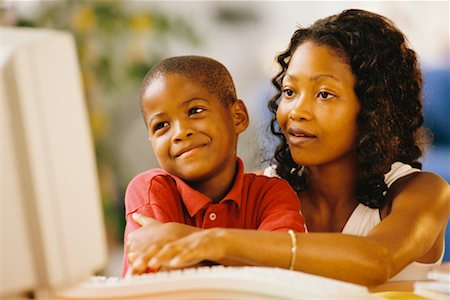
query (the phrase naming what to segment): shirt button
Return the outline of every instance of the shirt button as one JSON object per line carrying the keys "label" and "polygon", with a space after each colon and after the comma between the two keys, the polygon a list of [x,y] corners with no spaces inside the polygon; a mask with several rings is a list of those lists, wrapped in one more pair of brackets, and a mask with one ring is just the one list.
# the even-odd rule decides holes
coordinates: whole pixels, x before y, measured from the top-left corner
{"label": "shirt button", "polygon": [[210,213],[209,215],[209,219],[212,221],[214,221],[216,218],[217,217],[215,213]]}

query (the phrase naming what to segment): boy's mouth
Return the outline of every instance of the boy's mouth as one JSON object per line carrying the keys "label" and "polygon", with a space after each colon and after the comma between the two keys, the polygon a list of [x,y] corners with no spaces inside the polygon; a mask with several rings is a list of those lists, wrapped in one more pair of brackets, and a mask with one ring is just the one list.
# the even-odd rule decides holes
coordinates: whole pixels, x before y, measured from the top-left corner
{"label": "boy's mouth", "polygon": [[176,158],[189,156],[189,155],[194,153],[201,148],[205,146],[205,144],[201,144],[197,145],[188,145],[177,150],[175,153],[174,157]]}

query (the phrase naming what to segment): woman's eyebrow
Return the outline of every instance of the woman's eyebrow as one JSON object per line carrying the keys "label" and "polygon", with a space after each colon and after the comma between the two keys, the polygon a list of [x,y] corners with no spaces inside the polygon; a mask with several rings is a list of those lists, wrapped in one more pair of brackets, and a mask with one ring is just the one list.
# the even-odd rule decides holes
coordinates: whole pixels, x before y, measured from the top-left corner
{"label": "woman's eyebrow", "polygon": [[283,82],[287,77],[287,79],[295,81],[298,81],[298,78],[294,75],[293,75],[286,73],[286,74],[283,79]]}
{"label": "woman's eyebrow", "polygon": [[[308,78],[312,81],[316,81],[323,77],[330,78],[336,81],[340,81],[338,78],[330,74],[318,74],[320,75],[311,76]],[[299,80],[297,76],[289,74],[286,74],[285,77],[286,78],[293,81],[297,81]]]}
{"label": "woman's eyebrow", "polygon": [[311,80],[315,80],[316,81],[323,77],[331,78],[332,79],[337,81],[341,81],[339,79],[334,76],[330,74],[318,74],[320,75],[310,77]]}

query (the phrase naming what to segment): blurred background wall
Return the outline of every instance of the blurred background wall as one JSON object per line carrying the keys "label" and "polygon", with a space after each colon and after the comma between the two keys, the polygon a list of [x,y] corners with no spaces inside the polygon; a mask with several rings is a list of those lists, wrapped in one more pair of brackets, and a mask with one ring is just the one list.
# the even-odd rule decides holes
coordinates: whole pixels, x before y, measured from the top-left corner
{"label": "blurred background wall", "polygon": [[210,56],[222,62],[230,71],[235,81],[238,96],[247,103],[251,119],[251,126],[240,138],[238,151],[249,171],[261,168],[265,154],[271,147],[266,125],[270,117],[265,104],[274,92],[269,80],[278,71],[273,57],[287,47],[291,35],[298,26],[308,26],[315,20],[341,11],[347,8],[362,8],[384,15],[392,19],[407,36],[413,48],[417,51],[425,77],[425,108],[426,126],[432,130],[435,137],[424,158],[424,169],[436,172],[450,182],[450,90],[449,1],[297,1],[239,1],[235,2],[205,1],[193,2],[185,1],[4,1],[0,2],[0,21],[2,25],[45,27],[72,31],[77,41],[79,56],[96,147],[104,208],[111,252],[111,262],[105,271],[106,275],[117,276],[120,272],[120,263],[124,222],[123,213],[123,195],[129,180],[139,172],[157,166],[148,142],[146,129],[139,110],[138,97],[140,82],[150,67],[161,59],[169,56],[193,54]]}

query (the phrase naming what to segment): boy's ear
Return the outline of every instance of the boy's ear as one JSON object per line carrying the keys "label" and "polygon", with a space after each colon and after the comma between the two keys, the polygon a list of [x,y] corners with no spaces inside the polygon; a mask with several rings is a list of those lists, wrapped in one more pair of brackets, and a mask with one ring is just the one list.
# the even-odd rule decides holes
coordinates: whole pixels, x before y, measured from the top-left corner
{"label": "boy's ear", "polygon": [[246,106],[242,100],[239,99],[232,105],[232,109],[231,109],[236,133],[238,134],[246,130],[249,124],[249,117]]}

